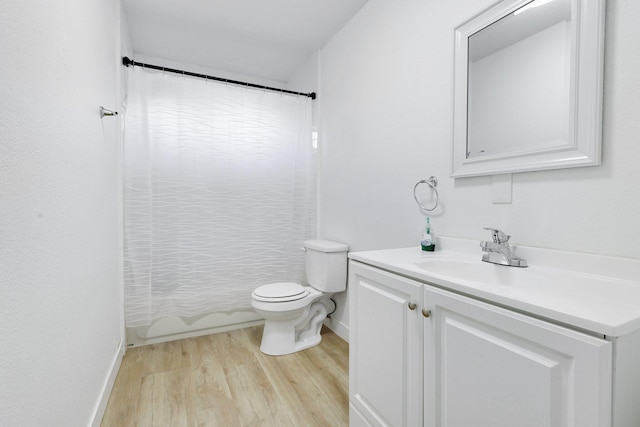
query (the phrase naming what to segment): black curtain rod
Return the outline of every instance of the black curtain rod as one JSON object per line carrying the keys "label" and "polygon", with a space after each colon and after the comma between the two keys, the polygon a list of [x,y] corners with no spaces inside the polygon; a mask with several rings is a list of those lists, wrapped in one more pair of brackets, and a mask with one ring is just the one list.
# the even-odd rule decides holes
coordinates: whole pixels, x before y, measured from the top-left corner
{"label": "black curtain rod", "polygon": [[202,78],[228,83],[267,90],[296,95],[309,97],[312,99],[316,99],[316,92],[308,93],[304,93],[266,86],[245,82],[228,79],[196,73],[160,66],[137,62],[127,57],[122,57],[122,64],[125,66],[140,66],[146,68],[154,69],[173,73]]}

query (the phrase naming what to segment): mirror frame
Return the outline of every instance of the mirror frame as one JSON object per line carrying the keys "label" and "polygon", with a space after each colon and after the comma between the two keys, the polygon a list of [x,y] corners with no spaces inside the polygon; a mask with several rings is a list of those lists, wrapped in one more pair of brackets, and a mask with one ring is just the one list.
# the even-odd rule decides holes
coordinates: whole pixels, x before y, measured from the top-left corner
{"label": "mirror frame", "polygon": [[604,42],[605,0],[571,0],[571,49],[569,130],[570,136],[567,146],[535,151],[531,150],[467,158],[468,40],[470,36],[517,10],[533,0],[503,0],[457,27],[454,34],[454,92],[453,115],[453,167],[451,176],[455,178],[462,177],[599,165],[601,161]]}

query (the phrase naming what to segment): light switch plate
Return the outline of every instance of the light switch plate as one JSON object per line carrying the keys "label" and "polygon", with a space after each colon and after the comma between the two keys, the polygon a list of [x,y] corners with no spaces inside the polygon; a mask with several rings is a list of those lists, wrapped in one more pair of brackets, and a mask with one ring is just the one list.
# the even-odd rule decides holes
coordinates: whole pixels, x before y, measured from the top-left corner
{"label": "light switch plate", "polygon": [[492,182],[491,187],[492,203],[495,204],[512,204],[512,174],[501,174],[499,175],[492,175]]}

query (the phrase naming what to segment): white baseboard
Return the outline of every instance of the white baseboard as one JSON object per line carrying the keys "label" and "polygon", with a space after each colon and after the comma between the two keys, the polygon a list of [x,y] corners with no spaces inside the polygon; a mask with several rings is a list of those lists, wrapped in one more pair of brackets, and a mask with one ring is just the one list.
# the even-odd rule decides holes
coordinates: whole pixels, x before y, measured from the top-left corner
{"label": "white baseboard", "polygon": [[110,395],[124,355],[124,342],[121,341],[117,349],[107,376],[103,385],[103,387],[93,413],[91,425],[93,427],[99,427],[103,418]]}
{"label": "white baseboard", "polygon": [[348,343],[349,341],[349,330],[348,326],[344,324],[344,323],[332,318],[329,318],[324,321],[324,325],[326,326],[339,336],[341,338]]}

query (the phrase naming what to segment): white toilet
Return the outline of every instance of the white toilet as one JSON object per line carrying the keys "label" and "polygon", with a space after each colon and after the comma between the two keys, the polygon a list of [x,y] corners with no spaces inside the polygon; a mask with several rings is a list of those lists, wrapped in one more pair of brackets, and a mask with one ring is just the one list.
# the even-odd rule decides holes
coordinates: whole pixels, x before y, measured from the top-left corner
{"label": "white toilet", "polygon": [[290,282],[268,284],[256,288],[252,294],[252,305],[257,314],[266,319],[260,348],[263,353],[271,355],[283,355],[293,353],[319,344],[321,340],[320,332],[322,324],[328,313],[334,309],[334,304],[329,297],[334,293],[346,290],[347,276],[347,257],[348,245],[324,240],[309,240],[304,242],[306,275],[310,287]]}

